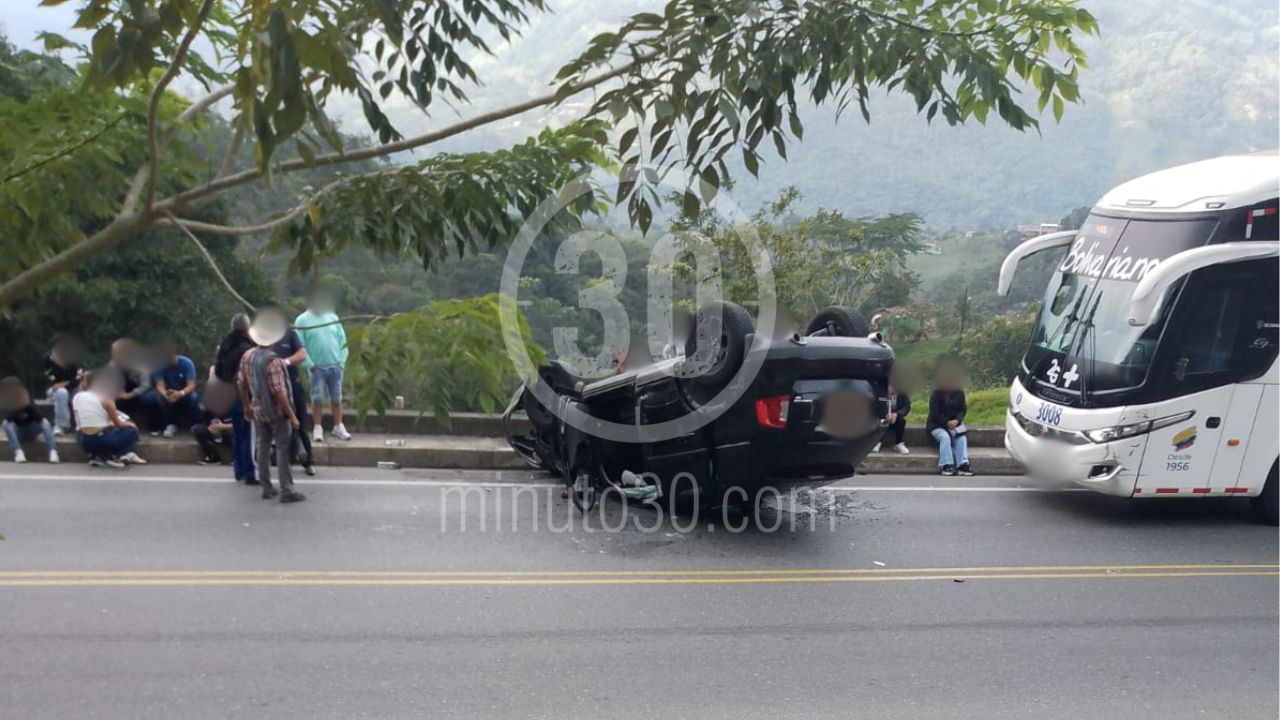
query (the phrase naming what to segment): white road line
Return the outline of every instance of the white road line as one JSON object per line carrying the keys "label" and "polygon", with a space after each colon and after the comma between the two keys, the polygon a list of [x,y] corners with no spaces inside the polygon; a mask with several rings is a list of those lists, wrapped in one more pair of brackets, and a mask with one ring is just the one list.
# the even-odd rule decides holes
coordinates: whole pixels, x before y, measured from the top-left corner
{"label": "white road line", "polygon": [[[330,479],[296,478],[298,486],[323,486],[470,487],[559,488],[561,483],[542,481],[470,480],[463,479],[445,480],[419,479]],[[206,477],[135,475],[105,471],[101,474],[83,475],[65,474],[0,474],[0,481],[23,481],[126,482],[192,484],[232,484],[231,479]],[[856,492],[882,492],[1039,493],[1084,492],[1084,488],[1060,488],[1025,486],[934,486],[922,485],[900,486],[848,485],[837,483],[827,486],[828,489]]]}

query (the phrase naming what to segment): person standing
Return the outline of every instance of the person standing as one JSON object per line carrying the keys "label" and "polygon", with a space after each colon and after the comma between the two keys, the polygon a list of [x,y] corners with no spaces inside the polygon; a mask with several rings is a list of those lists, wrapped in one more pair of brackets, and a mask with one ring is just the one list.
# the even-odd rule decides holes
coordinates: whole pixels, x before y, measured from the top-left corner
{"label": "person standing", "polygon": [[348,356],[347,340],[343,326],[334,309],[335,303],[330,292],[322,289],[312,290],[308,300],[308,308],[294,320],[307,351],[313,416],[315,421],[311,438],[316,442],[323,442],[323,404],[328,401],[332,415],[334,437],[349,441],[351,437],[344,424],[342,400],[342,388],[346,363]]}
{"label": "person standing", "polygon": [[50,463],[60,463],[53,427],[47,419],[41,415],[22,381],[16,377],[7,377],[0,381],[0,409],[4,410],[3,430],[12,452],[15,463],[25,463],[27,460],[21,445],[22,441],[42,436],[45,442]]}
{"label": "person standing", "polygon": [[[232,388],[236,387],[240,364],[244,354],[255,345],[249,336],[250,319],[245,313],[237,313],[231,319],[229,332],[219,344],[213,369],[214,377]],[[243,406],[237,392],[233,405],[228,412],[232,426],[232,446],[233,469],[235,480],[252,486],[257,484],[254,462],[254,451],[252,425],[245,419]]]}
{"label": "person standing", "polygon": [[[271,499],[279,495],[280,503],[292,503],[305,500],[305,495],[294,490],[289,457],[285,448],[300,425],[290,393],[290,384],[285,361],[272,350],[289,329],[282,314],[272,309],[259,314],[248,331],[256,346],[244,353],[238,375],[238,388],[246,419],[253,423],[256,435],[258,470],[263,499]],[[278,493],[272,483],[270,461],[273,440],[280,450],[276,454],[276,465],[280,489]]]}
{"label": "person standing", "polygon": [[[316,474],[310,437],[307,433],[307,427],[311,419],[308,415],[306,396],[301,385],[299,368],[305,367],[309,360],[307,351],[297,330],[286,326],[286,330],[282,338],[273,345],[272,349],[282,360],[286,367],[295,414],[299,418],[300,426],[287,446],[283,443],[277,443],[277,452],[286,451],[286,457],[290,457],[294,462],[301,465],[308,477]],[[265,312],[273,318],[277,316],[284,322],[284,313],[277,307],[272,306],[260,309],[260,315]]]}
{"label": "person standing", "polygon": [[188,427],[200,417],[200,407],[196,392],[197,385],[195,364],[189,357],[179,354],[173,342],[165,342],[160,349],[163,365],[153,373],[151,378],[156,392],[164,402],[161,408],[161,421],[164,427],[162,433],[164,437],[175,437],[179,425]]}
{"label": "person standing", "polygon": [[70,336],[57,338],[50,352],[44,357],[44,375],[49,384],[47,395],[55,410],[54,435],[64,435],[70,431],[72,422],[71,399],[79,387],[82,370],[80,363],[82,348],[78,339]]}

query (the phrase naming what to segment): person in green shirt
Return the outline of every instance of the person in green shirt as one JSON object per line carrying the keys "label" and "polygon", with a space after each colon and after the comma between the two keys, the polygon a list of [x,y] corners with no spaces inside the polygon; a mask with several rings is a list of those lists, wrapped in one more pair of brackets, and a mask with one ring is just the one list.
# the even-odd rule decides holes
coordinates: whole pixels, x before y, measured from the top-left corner
{"label": "person in green shirt", "polygon": [[322,414],[324,403],[329,401],[333,422],[333,435],[340,440],[349,440],[351,436],[343,423],[342,392],[343,376],[348,353],[345,331],[335,310],[335,302],[331,292],[317,288],[310,293],[306,310],[295,319],[294,324],[307,351],[306,367],[309,371],[314,426],[312,436],[313,442],[323,442]]}

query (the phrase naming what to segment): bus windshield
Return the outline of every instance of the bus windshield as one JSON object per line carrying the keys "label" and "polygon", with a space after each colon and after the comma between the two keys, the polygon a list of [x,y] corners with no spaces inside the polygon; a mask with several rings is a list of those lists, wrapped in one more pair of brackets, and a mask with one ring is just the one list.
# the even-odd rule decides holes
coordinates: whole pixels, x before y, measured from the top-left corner
{"label": "bus windshield", "polygon": [[1164,324],[1164,311],[1147,326],[1133,327],[1128,324],[1128,304],[1137,282],[1160,262],[1178,252],[1204,244],[1214,231],[1217,219],[1171,220],[1132,220],[1093,215],[1088,218],[1049,282],[1022,370],[1033,379],[1072,394],[1126,388],[1143,383]]}

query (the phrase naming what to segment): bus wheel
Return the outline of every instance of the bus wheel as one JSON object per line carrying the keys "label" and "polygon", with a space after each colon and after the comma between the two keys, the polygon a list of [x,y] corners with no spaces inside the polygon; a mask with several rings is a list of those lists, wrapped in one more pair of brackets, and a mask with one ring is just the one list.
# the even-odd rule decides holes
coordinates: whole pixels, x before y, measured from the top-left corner
{"label": "bus wheel", "polygon": [[1280,483],[1280,465],[1273,464],[1263,489],[1257,497],[1251,499],[1254,512],[1260,520],[1271,525],[1280,525]]}

